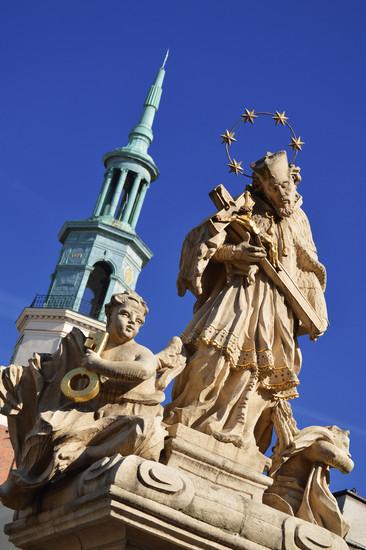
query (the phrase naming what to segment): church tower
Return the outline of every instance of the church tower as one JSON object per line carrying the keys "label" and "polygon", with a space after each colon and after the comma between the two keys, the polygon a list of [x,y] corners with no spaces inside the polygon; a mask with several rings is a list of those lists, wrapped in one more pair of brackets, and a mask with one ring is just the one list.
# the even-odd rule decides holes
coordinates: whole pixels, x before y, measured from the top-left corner
{"label": "church tower", "polygon": [[168,51],[154,82],[148,91],[140,121],[130,132],[127,145],[107,153],[104,157],[105,172],[102,186],[91,217],[84,220],[64,222],[59,235],[62,248],[47,295],[36,295],[30,307],[25,308],[16,323],[20,334],[12,359],[16,363],[25,364],[34,351],[51,353],[56,349],[61,338],[76,325],[85,332],[104,329],[104,306],[113,294],[128,288],[134,289],[141,270],[152,257],[152,252],[137,234],[136,228],[149,185],[159,176],[158,168],[149,153],[149,147],[153,140],[153,122],[160,103],[165,72],[165,65],[168,55]]}

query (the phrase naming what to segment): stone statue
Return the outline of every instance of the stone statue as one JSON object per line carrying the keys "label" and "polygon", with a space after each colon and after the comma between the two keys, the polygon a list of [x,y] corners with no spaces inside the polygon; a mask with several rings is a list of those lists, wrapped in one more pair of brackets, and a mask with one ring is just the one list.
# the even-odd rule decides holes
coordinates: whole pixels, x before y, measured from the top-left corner
{"label": "stone statue", "polygon": [[[165,431],[161,424],[164,393],[156,387],[157,360],[152,352],[134,340],[144,322],[148,309],[141,297],[132,291],[114,295],[106,306],[108,341],[100,356],[91,350],[84,350],[85,336],[76,328],[63,339],[57,352],[53,355],[34,356],[27,368],[14,365],[1,369],[0,388],[0,412],[8,417],[9,431],[15,454],[17,468],[10,472],[8,479],[0,488],[0,498],[6,506],[19,510],[31,503],[36,491],[50,481],[54,481],[84,469],[99,460],[119,453],[124,456],[135,454],[146,459],[157,460],[164,445]],[[94,398],[86,402],[72,402],[61,393],[60,384],[65,374],[80,366],[98,374],[100,379],[100,391]]]}
{"label": "stone statue", "polygon": [[342,537],[348,533],[349,526],[342,516],[335,498],[328,488],[329,478],[328,471],[330,467],[336,468],[345,474],[351,472],[354,465],[349,452],[349,432],[341,430],[336,426],[323,427],[312,426],[303,429],[294,436],[292,442],[284,450],[280,443],[276,445],[270,474],[274,481],[273,485],[264,493],[263,502],[268,505],[281,511],[321,526]]}
{"label": "stone statue", "polygon": [[[309,335],[314,339],[327,327],[327,315],[324,297],[326,274],[324,266],[319,262],[308,219],[301,207],[302,200],[296,188],[301,179],[298,167],[288,163],[286,151],[273,154],[269,153],[262,159],[252,164],[254,182],[248,188],[251,194],[249,207],[236,208],[236,202],[229,196],[225,206],[231,217],[216,216],[207,220],[190,232],[183,243],[177,289],[181,296],[189,289],[197,298],[193,317],[181,337],[188,355],[187,366],[175,381],[172,403],[166,408],[165,419],[167,424],[180,423],[215,437],[219,441],[231,443],[241,448],[257,444],[262,452],[268,447],[271,437],[274,411],[292,417],[286,405],[287,400],[297,396],[298,375],[301,367],[301,354],[296,337],[306,332],[302,323],[281,291],[260,266],[265,258],[270,258],[274,267],[278,261],[321,321],[323,329]],[[239,239],[234,223],[242,213],[251,231],[245,231]],[[215,221],[216,232],[211,231]]]}
{"label": "stone statue", "polygon": [[[8,417],[10,435],[17,463],[0,489],[2,503],[20,511],[6,529],[12,543],[21,548],[35,550],[47,547],[118,548],[204,548],[283,550],[346,550],[346,525],[328,488],[327,476],[330,466],[348,472],[354,467],[348,451],[348,433],[334,427],[298,429],[288,400],[296,397],[301,358],[296,336],[306,333],[314,340],[328,327],[324,297],[325,269],[319,261],[298,192],[299,169],[288,163],[286,153],[269,154],[253,165],[253,184],[235,200],[220,186],[212,196],[219,212],[189,233],[183,247],[178,284],[180,294],[189,288],[197,298],[194,316],[181,337],[173,337],[166,348],[155,356],[134,340],[147,314],[147,305],[134,291],[114,295],[106,308],[108,334],[88,339],[76,328],[64,338],[56,354],[35,355],[27,368],[11,365],[0,372],[0,412]],[[176,377],[172,403],[165,407],[165,425],[162,418],[163,389]],[[270,442],[273,426],[278,437],[272,460],[263,454]]]}
{"label": "stone statue", "polygon": [[[122,549],[215,548],[245,550],[347,550],[347,526],[327,483],[331,466],[347,473],[353,469],[348,434],[335,426],[298,429],[289,400],[296,398],[302,359],[297,336],[308,334],[315,341],[328,327],[325,298],[326,272],[319,259],[297,187],[301,180],[300,168],[289,162],[285,151],[269,153],[252,165],[252,182],[236,199],[220,184],[209,194],[218,210],[186,236],[181,255],[178,291],[181,296],[188,290],[197,298],[192,319],[181,336],[174,336],[166,348],[156,355],[134,340],[149,310],[139,294],[130,290],[113,296],[105,308],[107,319],[106,332],[87,336],[75,328],[61,342],[55,354],[35,354],[27,367],[12,365],[0,370],[0,414],[6,415],[16,463],[0,490],[1,503],[18,511],[5,529],[12,543],[25,550],[40,550],[45,548]],[[229,152],[238,124],[253,123],[258,116],[270,116],[277,125],[289,127],[294,158],[304,143],[297,137],[284,112],[255,112],[246,108],[239,121],[222,135],[231,171],[246,175],[241,165]],[[175,378],[171,402],[163,411],[164,389]],[[275,430],[277,438],[272,458],[265,455]],[[149,97],[156,96],[158,88],[153,86]]]}

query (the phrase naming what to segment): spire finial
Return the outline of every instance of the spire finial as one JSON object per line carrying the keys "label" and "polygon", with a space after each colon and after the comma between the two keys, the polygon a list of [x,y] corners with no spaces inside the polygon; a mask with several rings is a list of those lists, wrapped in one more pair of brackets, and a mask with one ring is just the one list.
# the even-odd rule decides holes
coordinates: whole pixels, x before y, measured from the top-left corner
{"label": "spire finial", "polygon": [[169,56],[170,51],[169,48],[168,48],[166,52],[166,53],[162,66],[163,70],[164,69],[168,58]]}
{"label": "spire finial", "polygon": [[143,155],[147,154],[150,145],[153,139],[153,135],[152,128],[155,115],[158,109],[162,93],[162,87],[165,75],[165,65],[169,55],[169,48],[166,53],[162,66],[158,70],[155,80],[149,90],[144,103],[144,108],[139,122],[131,131],[129,135],[129,142],[126,148],[130,151],[133,150]]}

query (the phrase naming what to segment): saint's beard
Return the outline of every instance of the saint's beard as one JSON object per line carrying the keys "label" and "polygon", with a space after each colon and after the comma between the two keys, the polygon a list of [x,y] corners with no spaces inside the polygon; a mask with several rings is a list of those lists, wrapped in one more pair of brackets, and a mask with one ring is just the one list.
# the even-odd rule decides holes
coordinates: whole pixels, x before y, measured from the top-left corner
{"label": "saint's beard", "polygon": [[282,204],[284,205],[279,205],[277,206],[273,205],[276,212],[278,216],[282,218],[289,217],[293,214],[295,208],[295,204]]}
{"label": "saint's beard", "polygon": [[260,185],[256,188],[258,188],[259,192],[265,200],[271,207],[275,213],[279,218],[283,218],[290,217],[294,212],[301,196],[297,192],[291,193],[290,198],[288,194],[281,196],[277,195],[276,197],[271,196],[266,190],[264,185]]}
{"label": "saint's beard", "polygon": [[280,218],[285,218],[289,217],[293,214],[297,204],[301,196],[297,193],[289,199],[287,197],[282,199],[280,198],[276,201],[271,201],[272,206],[276,213]]}

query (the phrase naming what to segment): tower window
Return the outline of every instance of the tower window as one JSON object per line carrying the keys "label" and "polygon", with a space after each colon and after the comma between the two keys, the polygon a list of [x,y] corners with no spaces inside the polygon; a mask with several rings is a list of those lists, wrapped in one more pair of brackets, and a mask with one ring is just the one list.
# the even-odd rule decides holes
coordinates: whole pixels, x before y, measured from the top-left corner
{"label": "tower window", "polygon": [[119,178],[121,173],[120,170],[115,169],[113,173],[113,176],[109,185],[108,191],[106,195],[104,203],[102,209],[102,214],[104,215],[108,215],[110,211],[111,206],[116,189]]}
{"label": "tower window", "polygon": [[89,277],[79,309],[80,313],[84,314],[96,319],[98,318],[102,309],[109,286],[112,270],[110,266],[107,262],[97,262],[94,266],[94,268]]}
{"label": "tower window", "polygon": [[123,191],[121,194],[117,208],[115,218],[121,220],[125,209],[129,200],[130,195],[132,186],[137,174],[130,170],[127,175],[124,186]]}
{"label": "tower window", "polygon": [[[129,222],[130,223],[134,226],[136,225],[137,220],[136,218],[135,223],[133,223],[134,217],[135,219],[136,212],[139,208],[140,196],[145,185],[146,185],[146,181],[145,180],[141,180],[136,198],[134,203]],[[141,210],[141,206],[140,204],[140,208]]]}

